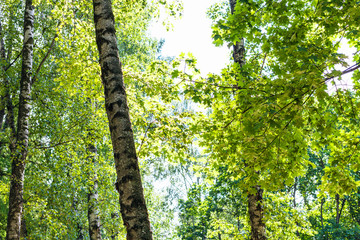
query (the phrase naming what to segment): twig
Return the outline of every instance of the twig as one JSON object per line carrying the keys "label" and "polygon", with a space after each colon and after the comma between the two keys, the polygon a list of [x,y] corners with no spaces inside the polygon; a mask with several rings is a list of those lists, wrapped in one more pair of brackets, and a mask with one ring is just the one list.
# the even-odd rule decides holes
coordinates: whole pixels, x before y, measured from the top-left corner
{"label": "twig", "polygon": [[23,47],[22,49],[18,54],[14,60],[4,69],[4,73],[5,72],[15,63],[22,53],[23,51]]}
{"label": "twig", "polygon": [[138,152],[138,156],[140,156],[141,150],[147,136],[147,133],[150,128],[151,124],[153,124],[156,120],[156,119],[154,120],[148,124],[147,128],[146,129],[140,145],[139,148]]}
{"label": "twig", "polygon": [[[271,146],[280,135],[279,133],[264,149],[260,154],[259,156],[260,156]],[[286,124],[282,130],[283,131],[286,129],[293,120],[295,118],[291,118],[293,119],[289,119],[291,120]]]}
{"label": "twig", "polygon": [[[341,76],[354,71],[360,68],[360,63],[357,63],[352,66],[343,71],[342,71],[340,76]],[[325,83],[329,80],[331,80],[339,76],[333,76],[331,77],[325,78],[322,83]]]}
{"label": "twig", "polygon": [[261,67],[259,75],[261,76],[262,71],[266,60],[267,54],[266,52],[263,60],[262,67]]}

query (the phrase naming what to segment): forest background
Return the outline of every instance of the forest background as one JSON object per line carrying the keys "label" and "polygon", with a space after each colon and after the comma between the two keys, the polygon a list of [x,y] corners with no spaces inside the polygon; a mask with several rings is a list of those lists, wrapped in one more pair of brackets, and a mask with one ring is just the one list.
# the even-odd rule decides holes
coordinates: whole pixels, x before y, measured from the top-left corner
{"label": "forest background", "polygon": [[[347,0],[307,1],[226,1],[214,3],[206,12],[212,23],[212,41],[216,46],[225,45],[224,51],[233,50],[228,64],[218,72],[203,74],[193,55],[167,56],[161,53],[163,42],[152,38],[149,32],[155,20],[170,28],[173,20],[182,14],[181,2],[112,0],[118,49],[127,95],[136,151],[141,171],[144,193],[154,239],[359,239],[360,225],[359,99],[360,2]],[[130,234],[127,222],[123,223],[119,202],[119,182],[114,163],[118,156],[114,155],[105,108],[104,88],[95,32],[93,6],[102,1],[34,1],[2,0],[0,11],[1,60],[0,147],[0,239],[125,239]],[[11,237],[12,208],[18,203],[20,211],[19,233]],[[12,199],[9,186],[23,185],[23,189]],[[342,87],[342,78],[350,75],[353,82],[349,87]],[[18,177],[14,172],[17,166],[23,166],[25,175]],[[343,53],[340,44],[348,44],[355,51]],[[30,91],[24,99],[25,81]],[[210,60],[217,56],[207,55]]]}

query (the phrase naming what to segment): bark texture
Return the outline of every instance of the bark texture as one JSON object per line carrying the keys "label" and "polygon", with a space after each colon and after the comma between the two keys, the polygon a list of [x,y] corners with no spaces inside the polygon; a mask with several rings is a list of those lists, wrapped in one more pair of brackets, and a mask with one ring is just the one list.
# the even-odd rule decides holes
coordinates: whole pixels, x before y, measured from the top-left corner
{"label": "bark texture", "polygon": [[26,0],[25,4],[24,23],[24,34],[22,58],[22,67],[20,87],[20,95],[18,116],[16,140],[15,148],[12,154],[12,169],[9,200],[9,209],[7,223],[6,240],[20,239],[20,234],[21,222],[23,207],[23,192],[24,180],[25,162],[27,154],[28,144],[30,104],[31,84],[33,49],[33,32],[34,12],[34,8],[32,5],[32,0]]}
{"label": "bark texture", "polygon": [[114,17],[111,4],[111,0],[93,0],[95,29],[96,31],[96,41],[100,56],[101,76],[105,94],[105,105],[108,118],[112,142],[117,175],[116,188],[119,193],[120,210],[124,224],[126,227],[128,240],[145,240],[152,239],[152,235],[143,190],[132,130],[129,113],[120,60],[119,59],[114,23]]}
{"label": "bark texture", "polygon": [[[1,68],[4,72],[3,71],[4,76],[1,77],[5,78],[5,65],[6,61],[5,52],[5,47],[3,38],[3,34],[1,20],[0,23],[0,62]],[[6,92],[5,95],[0,95],[0,131],[2,130],[4,115],[5,115],[6,99]],[[5,84],[5,81],[4,82]]]}
{"label": "bark texture", "polygon": [[251,240],[263,240],[267,239],[265,233],[265,223],[262,221],[263,217],[263,211],[264,213],[262,199],[263,201],[263,191],[258,185],[256,188],[256,194],[249,194],[248,197],[248,210],[250,218],[251,228]]}
{"label": "bark texture", "polygon": [[[267,239],[265,232],[265,223],[262,221],[263,217],[263,206],[262,202],[263,198],[263,190],[259,186],[255,186],[256,192],[257,193],[248,195],[248,212],[250,217],[251,231],[251,240],[263,240]],[[234,62],[239,64],[242,68],[245,63],[245,43],[242,37],[241,40],[233,45],[233,56]],[[231,14],[235,14],[235,8],[238,0],[229,0]]]}
{"label": "bark texture", "polygon": [[[234,45],[233,46],[233,57],[234,61],[240,65],[241,68],[245,63],[245,45],[244,40],[242,37],[241,40]],[[230,2],[230,6],[231,14],[234,14],[235,10],[235,5],[236,7],[237,0],[229,0]]]}
{"label": "bark texture", "polygon": [[[100,227],[100,219],[98,205],[98,183],[96,171],[89,176],[93,177],[92,181],[93,183],[89,190],[88,197],[88,213],[89,231],[89,235],[91,240],[101,240]],[[89,151],[91,154],[92,162],[95,166],[96,164],[96,158],[97,150],[95,146],[89,146]]]}

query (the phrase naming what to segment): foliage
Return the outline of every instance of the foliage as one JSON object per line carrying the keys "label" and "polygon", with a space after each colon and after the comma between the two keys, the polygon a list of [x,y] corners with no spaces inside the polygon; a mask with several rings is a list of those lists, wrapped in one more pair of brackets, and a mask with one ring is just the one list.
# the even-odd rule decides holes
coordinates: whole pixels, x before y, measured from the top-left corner
{"label": "foliage", "polygon": [[[267,235],[269,239],[355,239],[360,233],[359,206],[360,202],[359,130],[359,41],[360,3],[354,0],[305,1],[239,0],[233,15],[229,14],[227,2],[218,2],[207,13],[213,21],[213,39],[215,44],[231,46],[241,39],[245,39],[246,63],[241,69],[237,64],[230,64],[220,73],[202,77],[192,54],[177,57],[160,56],[162,42],[149,37],[147,32],[151,23],[165,12],[169,18],[181,15],[181,4],[177,1],[124,1],[114,0],[113,4],[118,42],[138,155],[155,239],[249,239],[251,229],[247,213],[247,196],[253,192],[255,184],[265,190],[263,202]],[[124,239],[125,230],[120,219],[110,141],[105,111],[93,22],[91,1],[61,1],[38,0],[36,6],[34,66],[36,77],[33,87],[29,153],[26,166],[24,199],[25,203],[24,218],[27,239],[88,239],[87,198],[95,172],[98,177],[101,232],[104,239]],[[4,0],[0,8],[0,15],[6,58],[1,60],[0,111],[5,110],[7,119],[10,114],[3,101],[8,90],[17,117],[22,42],[23,2]],[[12,138],[8,119],[0,128],[0,238],[5,237],[10,171],[9,144]],[[344,40],[357,51],[351,58],[356,64],[348,67],[348,58],[339,48]],[[353,73],[354,89],[341,89],[339,82],[345,73]],[[96,164],[89,160],[88,145],[97,147]],[[160,192],[155,185],[165,185]]]}

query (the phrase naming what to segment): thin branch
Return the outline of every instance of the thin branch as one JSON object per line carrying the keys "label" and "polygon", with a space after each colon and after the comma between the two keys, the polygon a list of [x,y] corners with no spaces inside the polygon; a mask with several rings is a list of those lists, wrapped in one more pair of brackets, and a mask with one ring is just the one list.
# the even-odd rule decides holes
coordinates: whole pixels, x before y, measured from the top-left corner
{"label": "thin branch", "polygon": [[210,85],[215,86],[221,88],[236,89],[247,89],[245,88],[241,88],[236,85],[230,86],[224,86],[214,83],[203,82],[189,79],[183,79],[183,81],[185,81],[201,84],[206,85]]}
{"label": "thin branch", "polygon": [[154,120],[148,124],[147,128],[146,129],[140,145],[139,148],[138,152],[138,156],[140,156],[141,150],[147,136],[147,133],[150,128],[151,124],[153,124],[156,120],[156,119]]}
{"label": "thin branch", "polygon": [[223,127],[223,129],[227,128],[236,118],[235,116],[234,118]]}
{"label": "thin branch", "polygon": [[[354,71],[360,68],[360,63],[357,63],[352,66],[343,71],[342,71],[340,76],[341,76]],[[331,80],[337,77],[340,77],[338,76],[331,76],[333,77],[329,77],[325,78],[323,82],[321,83],[325,83],[329,80]]]}
{"label": "thin branch", "polygon": [[266,60],[267,54],[266,52],[263,60],[262,67],[261,67],[259,75],[261,76],[262,71],[264,67],[265,62]]}
{"label": "thin branch", "polygon": [[36,81],[38,74],[41,69],[42,66],[50,54],[51,51],[54,45],[56,37],[59,35],[55,34],[52,41],[50,46],[46,54],[42,60],[35,73],[32,79],[31,85],[32,84]]}
{"label": "thin branch", "polygon": [[[234,118],[223,127],[223,129],[227,128],[236,118],[236,115]],[[241,112],[241,114],[244,114],[245,113],[252,108],[253,108],[253,106],[249,106],[249,107]]]}
{"label": "thin branch", "polygon": [[[260,154],[259,156],[260,156],[271,146],[280,135],[279,133],[274,139],[273,137],[273,139],[264,149]],[[293,120],[295,118],[292,118],[284,127],[281,131],[284,131],[289,125]]]}
{"label": "thin branch", "polygon": [[189,79],[185,79],[183,78],[181,82],[179,84],[184,81],[186,81],[201,84],[215,86],[220,88],[229,89],[244,90],[248,90],[262,92],[267,93],[269,93],[263,90],[251,88],[239,87],[239,86],[235,84],[231,86],[227,86],[221,85],[214,83],[203,82]]}
{"label": "thin branch", "polygon": [[6,72],[17,60],[21,55],[23,51],[23,47],[22,49],[18,54],[14,60],[6,67],[5,66],[4,72]]}

